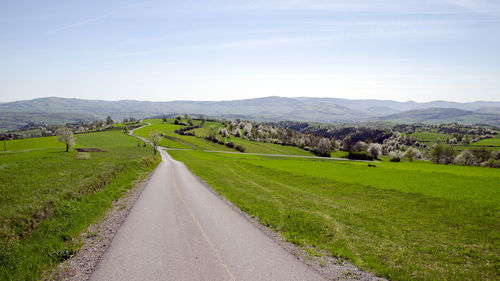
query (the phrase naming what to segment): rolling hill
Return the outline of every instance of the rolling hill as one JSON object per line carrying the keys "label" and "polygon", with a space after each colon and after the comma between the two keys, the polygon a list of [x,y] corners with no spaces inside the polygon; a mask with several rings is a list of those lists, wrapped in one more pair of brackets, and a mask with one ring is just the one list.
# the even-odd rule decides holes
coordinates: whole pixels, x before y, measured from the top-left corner
{"label": "rolling hill", "polygon": [[374,120],[379,120],[399,122],[424,122],[428,123],[457,122],[474,124],[478,123],[494,125],[500,125],[500,102],[480,102],[462,103],[443,101],[436,101],[425,103],[409,102],[400,102],[388,100],[355,100],[331,98],[290,98],[273,96],[263,98],[223,101],[181,101],[159,102],[127,100],[113,101],[74,99],[51,97],[5,103],[0,103],[0,129],[15,129],[31,123],[55,123],[87,120],[104,119],[108,115],[117,120],[129,117],[143,118],[165,114],[175,114],[179,113],[200,114],[216,117],[253,119],[274,121],[281,120],[313,121],[326,122],[352,122]]}

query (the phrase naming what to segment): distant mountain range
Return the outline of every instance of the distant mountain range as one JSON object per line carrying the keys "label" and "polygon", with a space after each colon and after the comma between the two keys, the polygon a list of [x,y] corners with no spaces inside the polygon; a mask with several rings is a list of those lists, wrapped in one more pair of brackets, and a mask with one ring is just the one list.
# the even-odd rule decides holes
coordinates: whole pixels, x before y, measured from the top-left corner
{"label": "distant mountain range", "polygon": [[402,123],[421,122],[430,123],[459,122],[469,124],[481,124],[500,125],[500,102],[491,102],[481,101],[466,103],[462,103],[443,101],[436,101],[423,103],[411,102],[400,102],[389,100],[356,100],[332,98],[309,98],[305,97],[291,98],[272,96],[261,98],[225,101],[181,101],[159,102],[126,100],[112,101],[74,99],[51,97],[5,103],[0,103],[0,128],[7,129],[16,129],[31,122],[42,123],[58,123],[88,120],[104,119],[108,115],[117,120],[132,116],[138,118],[157,116],[164,114],[186,113],[195,115],[202,114],[206,116],[232,118],[239,118],[271,121],[286,120],[330,122],[387,121]]}

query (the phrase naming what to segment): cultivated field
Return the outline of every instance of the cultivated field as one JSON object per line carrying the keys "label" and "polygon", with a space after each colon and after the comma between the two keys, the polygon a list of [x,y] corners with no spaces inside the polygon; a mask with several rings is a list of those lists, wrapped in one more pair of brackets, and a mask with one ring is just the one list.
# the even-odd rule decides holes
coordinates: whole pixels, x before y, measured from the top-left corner
{"label": "cultivated field", "polygon": [[56,137],[49,137],[7,141],[6,145],[8,150],[0,154],[0,280],[39,280],[43,272],[72,255],[79,247],[79,242],[74,238],[90,224],[96,221],[111,206],[111,202],[132,187],[135,180],[145,177],[155,166],[159,159],[152,157],[152,147],[137,147],[137,138],[125,135],[120,130],[76,135],[77,148],[97,148],[105,152],[77,152],[72,149],[69,153],[65,153],[65,145],[56,141]]}

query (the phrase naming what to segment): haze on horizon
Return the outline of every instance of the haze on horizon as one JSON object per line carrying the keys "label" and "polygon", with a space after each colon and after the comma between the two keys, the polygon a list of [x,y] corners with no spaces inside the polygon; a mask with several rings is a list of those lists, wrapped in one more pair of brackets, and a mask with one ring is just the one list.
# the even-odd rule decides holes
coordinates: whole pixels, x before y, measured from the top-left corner
{"label": "haze on horizon", "polygon": [[30,99],[49,96],[112,100],[233,100],[268,96],[307,97],[328,97],[358,99],[388,99],[400,101],[418,101],[445,100],[463,102],[481,100],[500,101],[500,1],[474,0],[399,1],[395,0],[353,1],[319,0],[163,1],[93,1],[6,1],[0,4],[0,102]]}

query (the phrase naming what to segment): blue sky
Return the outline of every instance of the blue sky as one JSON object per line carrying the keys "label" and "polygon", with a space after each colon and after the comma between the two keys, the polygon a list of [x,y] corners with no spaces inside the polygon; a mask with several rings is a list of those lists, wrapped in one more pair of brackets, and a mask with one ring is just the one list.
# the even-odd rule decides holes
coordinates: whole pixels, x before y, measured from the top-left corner
{"label": "blue sky", "polygon": [[314,0],[194,1],[20,1],[0,2],[0,102],[51,96],[114,100],[128,99],[161,101],[176,100],[221,100],[251,98],[273,95],[293,97],[301,96],[428,101],[441,99],[465,102],[477,100],[500,100],[500,1],[474,0],[388,0],[358,1]]}

